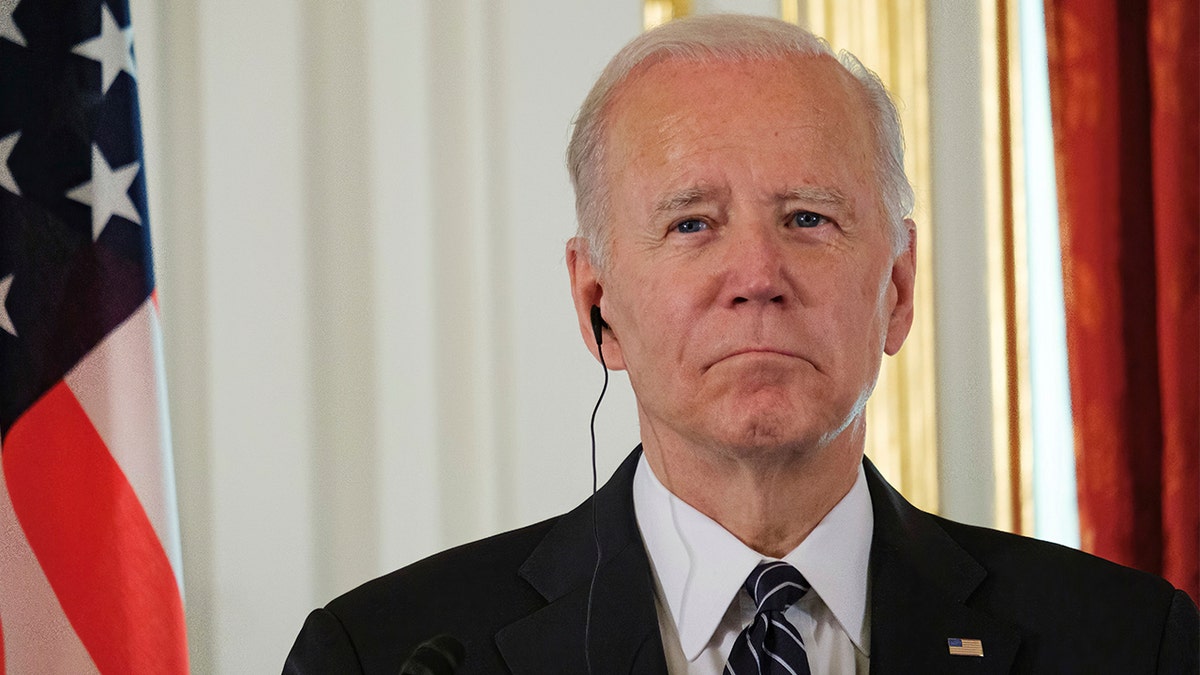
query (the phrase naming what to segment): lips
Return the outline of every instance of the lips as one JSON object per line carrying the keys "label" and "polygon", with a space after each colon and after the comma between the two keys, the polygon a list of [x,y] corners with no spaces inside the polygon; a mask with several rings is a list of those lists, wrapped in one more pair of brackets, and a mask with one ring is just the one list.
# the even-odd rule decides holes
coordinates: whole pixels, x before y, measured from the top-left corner
{"label": "lips", "polygon": [[765,347],[757,347],[738,350],[730,353],[726,358],[748,354],[773,354],[796,358],[802,358],[800,354],[785,349]]}
{"label": "lips", "polygon": [[772,347],[749,347],[747,348],[740,348],[729,351],[723,354],[705,367],[706,370],[720,363],[741,357],[751,357],[758,356],[766,358],[773,357],[780,357],[796,359],[812,362],[799,352],[784,348]]}

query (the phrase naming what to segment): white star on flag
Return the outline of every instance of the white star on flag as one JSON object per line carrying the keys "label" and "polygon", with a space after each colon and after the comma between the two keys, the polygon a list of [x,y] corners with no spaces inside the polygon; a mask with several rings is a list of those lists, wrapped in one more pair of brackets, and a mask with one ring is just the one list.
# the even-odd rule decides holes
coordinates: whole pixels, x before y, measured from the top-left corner
{"label": "white star on flag", "polygon": [[136,78],[135,66],[132,53],[133,34],[132,27],[120,28],[107,5],[102,3],[101,32],[98,36],[74,46],[72,52],[100,62],[102,66],[102,77],[103,81],[102,92],[106,94],[110,86],[122,70]]}
{"label": "white star on flag", "polygon": [[140,168],[140,162],[134,162],[113,171],[97,145],[92,145],[92,180],[74,188],[67,193],[67,198],[92,206],[92,225],[93,241],[97,240],[113,215],[119,215],[141,226],[140,216],[128,194],[129,189],[135,179]]}
{"label": "white star on flag", "polygon": [[19,45],[25,47],[27,44],[19,28],[16,26],[12,16],[20,0],[0,0],[0,38],[6,38]]}
{"label": "white star on flag", "polygon": [[14,278],[14,274],[9,274],[0,280],[0,328],[9,333],[15,337],[17,333],[6,306],[9,290]]}
{"label": "white star on flag", "polygon": [[21,194],[19,188],[12,175],[8,162],[10,156],[20,136],[20,131],[8,135],[0,139],[0,188],[6,189],[19,196]]}

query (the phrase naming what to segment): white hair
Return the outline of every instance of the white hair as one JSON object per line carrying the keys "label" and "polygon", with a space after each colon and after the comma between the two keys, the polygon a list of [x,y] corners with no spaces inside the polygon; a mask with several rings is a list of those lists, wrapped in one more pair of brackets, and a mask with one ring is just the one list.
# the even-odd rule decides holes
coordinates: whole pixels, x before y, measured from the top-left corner
{"label": "white hair", "polygon": [[567,165],[576,196],[578,235],[587,241],[590,259],[599,270],[607,270],[610,252],[611,228],[604,226],[608,218],[608,194],[602,178],[607,138],[607,108],[620,84],[641,64],[658,60],[727,61],[771,60],[797,56],[830,56],[843,66],[865,89],[870,126],[876,134],[878,180],[883,208],[891,226],[894,252],[898,253],[908,246],[908,231],[903,222],[914,206],[914,194],[903,168],[904,145],[898,112],[880,78],[846,50],[835,53],[823,39],[793,24],[770,18],[728,14],[696,16],[672,21],[640,35],[617,53],[605,68],[584,101],[576,117],[567,153]]}

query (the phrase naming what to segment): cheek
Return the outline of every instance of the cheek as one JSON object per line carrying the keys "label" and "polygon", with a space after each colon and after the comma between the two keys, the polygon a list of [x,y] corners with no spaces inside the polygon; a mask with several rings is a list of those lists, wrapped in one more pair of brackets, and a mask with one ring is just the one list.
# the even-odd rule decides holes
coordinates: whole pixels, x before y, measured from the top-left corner
{"label": "cheek", "polygon": [[645,356],[655,361],[654,365],[661,365],[665,362],[673,362],[687,341],[690,326],[693,322],[683,293],[665,291],[644,286],[634,304],[640,345]]}
{"label": "cheek", "polygon": [[875,285],[864,287],[862,299],[864,314],[861,324],[869,329],[862,331],[864,339],[870,342],[865,346],[870,350],[873,358],[882,354],[886,339],[887,330],[892,309],[895,305],[896,291],[889,278],[884,278]]}
{"label": "cheek", "polygon": [[861,268],[850,272],[843,270],[825,277],[834,283],[811,289],[825,315],[825,336],[846,351],[856,344],[872,350],[881,346],[890,306],[894,304],[895,291],[882,274],[874,270],[866,274]]}
{"label": "cheek", "polygon": [[685,376],[688,371],[686,364],[691,351],[703,337],[699,334],[702,300],[698,289],[676,282],[680,277],[666,272],[653,275],[630,275],[614,299],[621,309],[618,316],[624,330],[620,333],[622,350],[630,377],[635,378],[641,373],[653,374],[656,378]]}

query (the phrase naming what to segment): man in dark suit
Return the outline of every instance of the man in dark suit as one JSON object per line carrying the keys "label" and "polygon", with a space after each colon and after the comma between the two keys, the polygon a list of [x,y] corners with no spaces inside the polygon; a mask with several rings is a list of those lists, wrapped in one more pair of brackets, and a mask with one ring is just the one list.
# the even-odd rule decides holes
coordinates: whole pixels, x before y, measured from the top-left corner
{"label": "man in dark suit", "polygon": [[811,34],[782,22],[744,17],[706,17],[668,24],[635,40],[613,59],[582,106],[568,154],[581,228],[566,250],[573,295],[583,338],[607,367],[627,370],[637,399],[642,444],[593,498],[562,517],[453,549],[361,586],[310,615],[284,667],[286,672],[397,672],[418,646],[439,634],[464,647],[459,673],[686,673],[1197,672],[1197,613],[1189,598],[1161,580],[1061,547],[947,521],[913,509],[863,457],[865,409],[883,355],[898,351],[912,323],[915,233],[896,111],[878,79],[848,54],[835,55]]}

